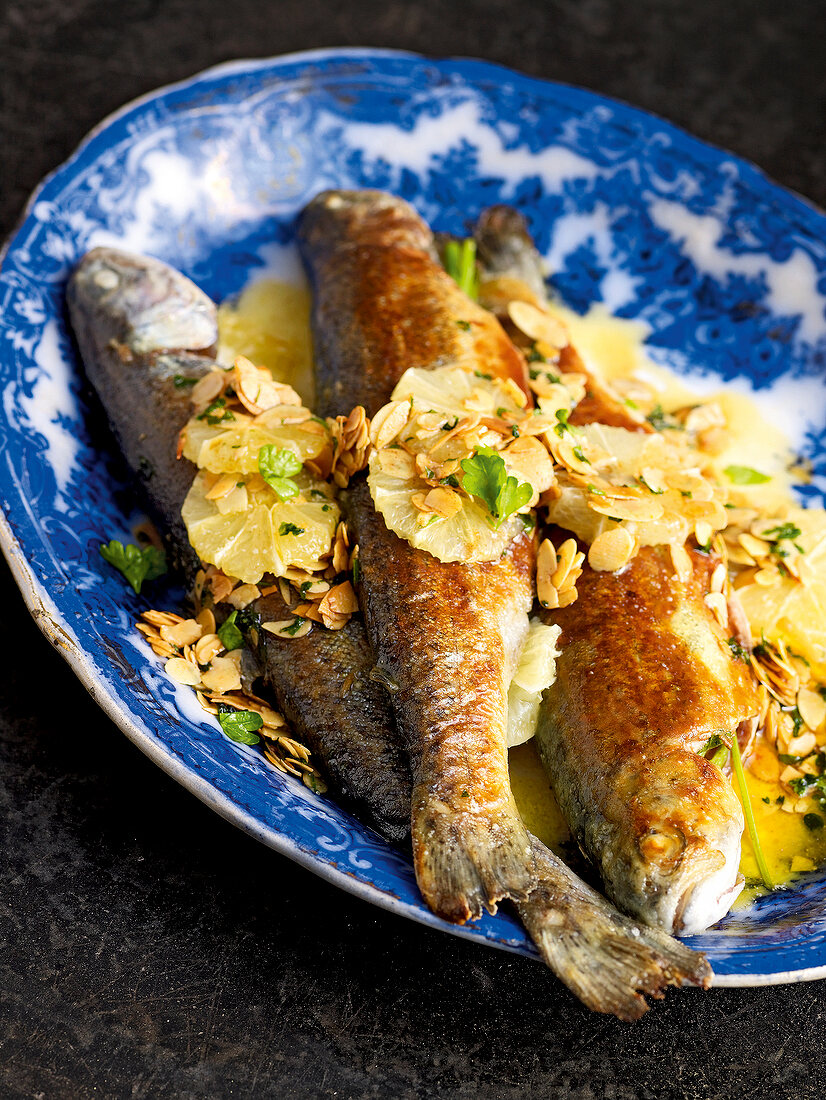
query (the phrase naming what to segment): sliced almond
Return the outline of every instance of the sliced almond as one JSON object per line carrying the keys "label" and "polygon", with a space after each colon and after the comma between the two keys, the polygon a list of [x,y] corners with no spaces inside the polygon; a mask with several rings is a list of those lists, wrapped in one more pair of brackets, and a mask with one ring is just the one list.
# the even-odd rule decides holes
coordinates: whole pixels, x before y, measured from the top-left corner
{"label": "sliced almond", "polygon": [[351,615],[358,610],[358,601],[350,581],[346,581],[333,587],[322,599],[319,605],[319,609],[322,614]]}
{"label": "sliced almond", "polygon": [[240,674],[236,663],[228,657],[216,657],[211,663],[210,668],[201,675],[202,684],[209,690],[221,694],[228,691],[240,690],[241,686]]}
{"label": "sliced almond", "polygon": [[557,553],[553,544],[548,538],[541,543],[537,553],[536,571],[537,595],[541,606],[552,609],[559,606],[557,591],[552,582],[552,576],[556,572],[558,563]]}
{"label": "sliced almond", "polygon": [[215,633],[211,633],[203,636],[195,645],[194,652],[197,663],[202,666],[210,664],[214,657],[223,651],[224,646],[219,636]]}
{"label": "sliced almond", "polygon": [[458,513],[462,507],[462,498],[449,487],[438,487],[431,490],[426,496],[424,502],[426,509],[444,518],[450,518]]}
{"label": "sliced almond", "polygon": [[160,627],[160,635],[163,640],[174,646],[182,647],[194,643],[202,636],[203,629],[200,623],[193,619],[188,619],[172,626],[165,625]]}
{"label": "sliced almond", "polygon": [[226,598],[226,601],[239,610],[243,609],[256,599],[260,597],[261,592],[257,585],[248,583],[240,585],[231,591]]}
{"label": "sliced almond", "polygon": [[410,413],[410,401],[397,401],[389,403],[379,410],[372,420],[370,428],[370,441],[377,450],[385,447],[395,439],[407,424]]}
{"label": "sliced almond", "polygon": [[196,665],[179,657],[173,657],[166,661],[165,670],[170,677],[178,683],[187,686],[193,687],[200,683],[201,677],[199,670]]}
{"label": "sliced almond", "polygon": [[190,394],[191,403],[197,408],[204,408],[209,405],[223,392],[228,376],[223,370],[212,370],[201,378],[193,387]]}
{"label": "sliced almond", "polygon": [[693,572],[693,567],[691,558],[683,544],[673,543],[668,546],[676,575],[682,584],[686,584],[691,577]]}
{"label": "sliced almond", "polygon": [[308,619],[296,627],[297,618],[288,618],[290,619],[262,623],[261,628],[278,637],[289,639],[293,639],[302,637],[309,633],[312,628],[312,622]]}
{"label": "sliced almond", "polygon": [[401,480],[409,480],[416,476],[417,470],[413,457],[402,448],[386,448],[376,453],[376,458],[382,472]]}
{"label": "sliced almond", "polygon": [[819,693],[808,688],[802,688],[797,695],[797,706],[804,723],[812,730],[818,730],[826,719],[826,701]]}
{"label": "sliced almond", "polygon": [[615,497],[604,498],[589,494],[588,503],[589,507],[597,513],[618,519],[640,522],[650,522],[658,520],[663,516],[664,508],[658,499],[647,494],[645,498],[639,496],[622,499]]}
{"label": "sliced almond", "polygon": [[596,571],[615,572],[627,565],[634,553],[635,547],[635,539],[625,527],[617,527],[601,532],[594,540],[588,552],[588,564]]}
{"label": "sliced almond", "polygon": [[541,341],[556,349],[561,349],[569,345],[569,338],[567,330],[563,324],[544,311],[526,302],[520,301],[513,301],[508,304],[508,315],[515,325],[526,335],[534,341]]}
{"label": "sliced almond", "polygon": [[704,598],[704,603],[708,606],[723,629],[728,629],[728,607],[726,597],[721,593],[709,593]]}

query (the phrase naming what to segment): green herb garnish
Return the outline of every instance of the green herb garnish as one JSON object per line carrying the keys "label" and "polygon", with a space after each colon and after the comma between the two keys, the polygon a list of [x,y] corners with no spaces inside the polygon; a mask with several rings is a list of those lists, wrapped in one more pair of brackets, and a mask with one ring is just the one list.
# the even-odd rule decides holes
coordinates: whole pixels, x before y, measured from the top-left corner
{"label": "green herb garnish", "polygon": [[299,527],[294,524],[286,522],[280,524],[278,532],[280,536],[293,535],[297,536],[304,533],[305,529]]}
{"label": "green herb garnish", "polygon": [[556,418],[558,422],[553,429],[560,439],[563,437],[566,431],[570,431],[571,427],[568,422],[570,410],[562,409],[558,409],[555,414]]}
{"label": "green herb garnish", "polygon": [[236,623],[239,612],[235,609],[217,629],[218,636],[227,652],[241,648],[243,644],[243,636]]}
{"label": "green herb garnish", "polygon": [[194,386],[198,380],[196,377],[188,377],[180,374],[176,374],[173,379],[173,383],[176,388],[189,388]]}
{"label": "green herb garnish", "polygon": [[464,320],[460,320],[455,321],[457,326],[464,331],[470,331],[471,326],[469,321]]}
{"label": "green herb garnish", "polygon": [[667,414],[664,411],[661,404],[657,404],[646,417],[647,422],[657,431],[672,430],[683,430],[682,426],[678,424]]}
{"label": "green herb garnish", "polygon": [[527,504],[533,496],[533,487],[527,482],[520,482],[512,475],[508,476],[504,459],[490,447],[480,447],[474,452],[473,456],[460,462],[464,475],[461,483],[463,490],[478,498],[487,506],[493,528],[498,528],[505,519]]}
{"label": "green herb garnish", "polygon": [[283,628],[283,633],[292,636],[294,636],[307,620],[304,618],[296,617],[291,625]]}
{"label": "green herb garnish", "polygon": [[236,742],[248,745],[254,745],[260,743],[260,738],[256,732],[263,727],[263,719],[261,715],[253,711],[237,710],[219,703],[217,716],[223,732],[227,737]]}
{"label": "green herb garnish", "polygon": [[137,594],[139,595],[143,581],[156,579],[167,572],[166,558],[163,552],[151,546],[143,549],[131,544],[125,545],[116,540],[112,540],[107,544],[101,544],[100,553],[104,560],[122,573]]}
{"label": "green herb garnish", "polygon": [[471,238],[466,238],[461,241],[453,240],[447,241],[444,248],[444,265],[447,272],[456,282],[460,289],[469,297],[476,300],[478,296],[479,285],[476,264],[476,241]]}
{"label": "green herb garnish", "polygon": [[727,643],[732,653],[735,658],[749,665],[751,655],[747,648],[741,645],[734,637],[727,638]]}
{"label": "green herb garnish", "polygon": [[724,469],[724,473],[733,484],[740,485],[753,485],[766,483],[771,480],[771,477],[749,467],[737,465],[730,465]]}
{"label": "green herb garnish", "polygon": [[230,409],[226,408],[226,399],[223,397],[219,397],[212,401],[202,413],[197,416],[197,420],[205,420],[209,426],[214,426],[226,422],[231,422],[235,420],[235,416]]}
{"label": "green herb garnish", "polygon": [[289,448],[279,448],[271,443],[260,447],[258,454],[258,471],[282,501],[293,498],[299,494],[299,487],[291,478],[302,470],[302,463],[299,457]]}

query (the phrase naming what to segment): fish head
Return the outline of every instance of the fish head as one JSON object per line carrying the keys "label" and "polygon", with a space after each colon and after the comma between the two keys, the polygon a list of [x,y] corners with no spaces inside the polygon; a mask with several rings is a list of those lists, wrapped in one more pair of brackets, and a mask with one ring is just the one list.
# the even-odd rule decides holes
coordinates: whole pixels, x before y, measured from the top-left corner
{"label": "fish head", "polygon": [[139,356],[162,350],[185,350],[213,355],[218,339],[216,310],[213,302],[188,278],[159,260],[101,246],[85,254],[72,274],[67,290],[68,301],[75,325],[84,321],[108,338],[125,346],[132,355]]}
{"label": "fish head", "polygon": [[349,191],[345,190],[328,190],[318,194],[303,210],[298,223],[298,236],[303,249],[310,255],[317,252],[331,253],[337,248],[355,242],[361,247],[379,246],[383,248],[400,246],[434,255],[433,237],[430,229],[410,204],[395,196],[378,190]]}
{"label": "fish head", "polygon": [[631,862],[636,865],[635,877],[639,882],[643,909],[638,910],[641,918],[674,934],[691,935],[710,927],[726,914],[745,883],[739,871],[741,840],[744,824],[743,813],[734,791],[718,768],[698,754],[675,748],[645,766],[646,774],[630,804],[634,841]]}

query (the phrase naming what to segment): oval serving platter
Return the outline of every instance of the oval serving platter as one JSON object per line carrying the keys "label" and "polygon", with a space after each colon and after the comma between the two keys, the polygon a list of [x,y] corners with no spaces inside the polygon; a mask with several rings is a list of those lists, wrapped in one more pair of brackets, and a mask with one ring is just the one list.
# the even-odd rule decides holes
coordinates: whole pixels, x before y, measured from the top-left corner
{"label": "oval serving platter", "polygon": [[[647,353],[701,388],[729,382],[765,401],[813,464],[816,476],[805,492],[817,504],[826,467],[826,217],[742,162],[643,112],[586,91],[533,79],[488,63],[367,50],[330,50],[220,66],[132,103],[102,123],[36,192],[6,249],[0,273],[0,452],[1,538],[5,555],[37,621],[108,715],[160,767],[219,813],[268,845],[363,899],[423,923],[527,955],[537,955],[520,925],[505,912],[462,929],[440,921],[422,905],[407,858],[341,809],[270,767],[258,752],[227,740],[187,689],[175,688],[131,625],[148,600],[134,597],[116,573],[102,566],[97,547],[110,538],[128,539],[137,515],[128,479],[104,427],[89,405],[63,313],[66,275],[85,250],[104,243],[150,253],[176,266],[219,302],[261,274],[299,275],[292,237],[295,213],[325,187],[380,187],[409,199],[435,228],[457,232],[486,205],[503,200],[523,208],[550,267],[553,292],[580,313],[594,303],[648,326]],[[826,977],[826,874],[820,872],[733,915],[689,943],[707,952],[720,985],[754,985]],[[184,595],[173,583],[150,587],[152,606],[174,608]]]}

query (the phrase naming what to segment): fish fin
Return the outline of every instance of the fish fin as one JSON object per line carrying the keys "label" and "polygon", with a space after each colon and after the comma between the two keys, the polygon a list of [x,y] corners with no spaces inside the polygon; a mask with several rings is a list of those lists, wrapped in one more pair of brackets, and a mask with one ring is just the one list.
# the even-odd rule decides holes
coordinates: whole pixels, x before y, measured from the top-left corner
{"label": "fish fin", "polygon": [[459,924],[478,918],[484,908],[494,914],[501,899],[527,899],[533,886],[533,850],[530,836],[525,829],[513,804],[502,806],[496,814],[436,812],[432,801],[424,804],[417,811],[414,798],[414,864],[419,888],[429,907],[446,920]]}
{"label": "fish fin", "polygon": [[640,1018],[648,1009],[645,995],[661,999],[667,986],[692,984],[708,988],[714,975],[705,956],[690,949],[662,931],[641,924],[619,912],[599,894],[580,880],[564,863],[534,837],[533,841],[537,883],[528,900],[517,904],[518,912],[547,965],[588,1008],[630,1021]]}

